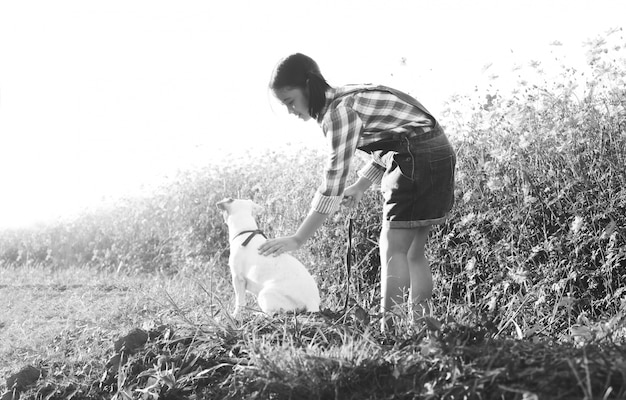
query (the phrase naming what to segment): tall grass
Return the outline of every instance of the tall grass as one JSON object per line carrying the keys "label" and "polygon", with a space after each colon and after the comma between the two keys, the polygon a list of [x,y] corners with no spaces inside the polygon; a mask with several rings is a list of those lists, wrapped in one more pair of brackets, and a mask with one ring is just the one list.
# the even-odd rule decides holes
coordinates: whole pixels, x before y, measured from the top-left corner
{"label": "tall grass", "polygon": [[[205,317],[188,321],[189,335],[179,339],[181,354],[163,330],[154,330],[153,352],[133,354],[129,366],[107,369],[118,376],[105,381],[109,390],[122,390],[121,370],[130,378],[133,365],[142,365],[146,374],[132,385],[156,384],[164,392],[194,388],[197,397],[219,394],[226,397],[305,398],[386,398],[440,397],[459,398],[521,398],[532,393],[550,393],[556,398],[577,393],[589,398],[618,398],[624,394],[624,377],[617,372],[624,357],[605,360],[602,352],[624,345],[626,314],[626,173],[626,66],[623,33],[620,29],[587,43],[588,69],[578,72],[564,64],[558,81],[547,81],[538,64],[532,62],[511,93],[499,92],[497,82],[471,95],[452,97],[441,120],[458,153],[456,203],[448,223],[434,228],[427,247],[435,281],[432,319],[425,320],[426,327],[404,325],[390,343],[373,329],[380,295],[377,239],[380,225],[381,195],[369,190],[355,214],[342,209],[296,254],[318,279],[326,314],[303,321],[299,319],[265,320],[252,314],[242,326],[226,317],[232,300],[227,266],[228,248],[226,227],[214,203],[225,197],[251,198],[266,208],[258,223],[270,237],[293,232],[305,216],[323,168],[324,153],[277,150],[242,156],[229,165],[223,164],[181,174],[174,185],[162,188],[150,198],[130,199],[111,208],[37,230],[5,231],[0,234],[0,265],[6,269],[87,267],[122,274],[156,274],[166,277],[198,276],[209,310]],[[366,313],[338,314],[346,292],[344,266],[347,219],[355,220],[354,263],[349,290],[352,308]],[[156,360],[165,349],[183,358],[169,364]],[[189,351],[193,351],[204,374],[191,373]],[[519,356],[534,370],[525,375]],[[542,376],[536,371],[548,368],[558,375]],[[559,378],[570,387],[558,387]]]}

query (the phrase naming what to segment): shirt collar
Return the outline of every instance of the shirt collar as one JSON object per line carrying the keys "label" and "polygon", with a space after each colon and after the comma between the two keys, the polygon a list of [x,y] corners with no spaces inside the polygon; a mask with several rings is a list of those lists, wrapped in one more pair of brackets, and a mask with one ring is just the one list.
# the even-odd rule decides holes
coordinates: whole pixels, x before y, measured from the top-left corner
{"label": "shirt collar", "polygon": [[326,92],[326,100],[324,106],[319,114],[317,121],[321,124],[325,115],[326,114],[331,103],[348,92],[353,91],[361,87],[371,87],[373,84],[363,84],[359,85],[354,84],[338,87],[333,87],[329,88]]}
{"label": "shirt collar", "polygon": [[326,91],[325,96],[326,98],[325,103],[323,107],[318,116],[317,121],[319,123],[321,123],[325,115],[328,110],[328,108],[332,102],[336,97],[338,90],[334,88],[331,87]]}

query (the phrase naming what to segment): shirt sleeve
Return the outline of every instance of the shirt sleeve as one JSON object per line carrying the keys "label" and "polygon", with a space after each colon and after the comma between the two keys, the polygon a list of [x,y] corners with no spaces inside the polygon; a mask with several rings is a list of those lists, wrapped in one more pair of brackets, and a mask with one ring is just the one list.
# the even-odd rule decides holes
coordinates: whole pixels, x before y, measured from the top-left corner
{"label": "shirt sleeve", "polygon": [[345,106],[339,106],[330,113],[329,117],[324,119],[322,127],[329,145],[329,153],[322,183],[318,188],[311,204],[312,210],[326,214],[333,213],[339,208],[348,175],[350,171],[350,165],[356,150],[363,123],[355,111]]}
{"label": "shirt sleeve", "polygon": [[385,168],[380,159],[372,155],[372,161],[359,170],[357,173],[357,176],[365,178],[372,182],[373,184],[380,185],[383,176],[385,171]]}

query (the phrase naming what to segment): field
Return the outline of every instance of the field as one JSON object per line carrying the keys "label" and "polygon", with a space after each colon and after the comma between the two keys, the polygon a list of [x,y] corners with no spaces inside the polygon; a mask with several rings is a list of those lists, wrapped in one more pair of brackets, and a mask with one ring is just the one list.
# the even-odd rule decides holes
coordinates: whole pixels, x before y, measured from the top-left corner
{"label": "field", "polygon": [[[240,155],[230,166],[221,164],[181,174],[174,184],[159,189],[149,197],[129,199],[67,221],[32,229],[0,232],[0,387],[1,399],[244,399],[626,399],[626,124],[626,67],[623,32],[618,31],[588,42],[589,71],[584,74],[564,66],[560,81],[545,80],[535,64],[510,94],[497,91],[497,82],[471,96],[455,96],[441,119],[458,153],[456,203],[449,222],[432,230],[427,252],[435,281],[432,315],[411,326],[400,312],[395,332],[379,333],[377,240],[382,199],[376,190],[369,191],[355,214],[342,209],[296,255],[315,275],[323,297],[321,314],[262,316],[251,297],[242,321],[230,319],[233,296],[227,264],[228,248],[226,225],[214,204],[225,197],[251,198],[266,208],[258,223],[270,237],[292,232],[306,214],[323,166],[323,154],[279,149],[261,154]],[[347,220],[354,218],[353,265],[348,288],[345,269]],[[537,84],[526,81],[528,73],[540,78]]]}

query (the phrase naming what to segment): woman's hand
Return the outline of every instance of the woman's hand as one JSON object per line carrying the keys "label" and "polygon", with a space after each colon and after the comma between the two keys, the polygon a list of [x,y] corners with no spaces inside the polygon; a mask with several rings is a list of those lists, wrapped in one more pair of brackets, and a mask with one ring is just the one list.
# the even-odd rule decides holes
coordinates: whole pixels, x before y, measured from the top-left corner
{"label": "woman's hand", "polygon": [[311,211],[294,235],[267,240],[267,241],[258,248],[258,254],[265,255],[277,256],[285,252],[297,250],[306,242],[323,223],[327,216],[327,214],[323,214],[315,211]]}
{"label": "woman's hand", "polygon": [[300,241],[294,236],[288,236],[272,239],[270,239],[261,245],[258,250],[259,254],[266,256],[277,256],[285,252],[293,251],[299,249],[301,245]]}
{"label": "woman's hand", "polygon": [[360,201],[364,193],[363,189],[355,184],[347,187],[344,191],[343,198],[341,202],[342,205],[351,208],[355,208]]}
{"label": "woman's hand", "polygon": [[343,198],[341,202],[342,205],[348,207],[353,208],[357,206],[361,199],[364,193],[373,183],[366,178],[361,177],[352,185],[346,187],[343,194]]}

